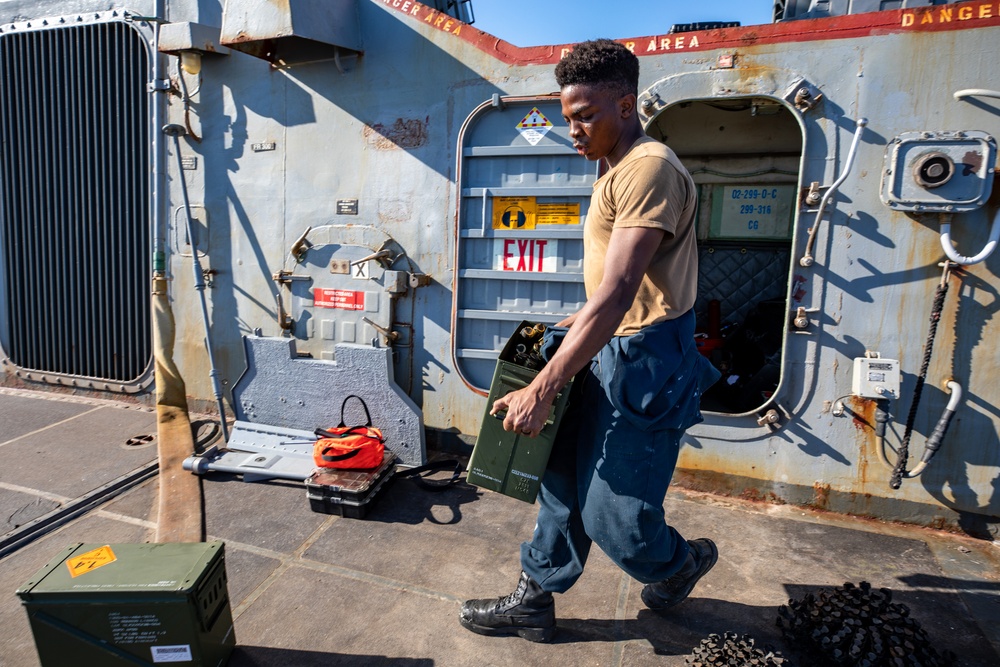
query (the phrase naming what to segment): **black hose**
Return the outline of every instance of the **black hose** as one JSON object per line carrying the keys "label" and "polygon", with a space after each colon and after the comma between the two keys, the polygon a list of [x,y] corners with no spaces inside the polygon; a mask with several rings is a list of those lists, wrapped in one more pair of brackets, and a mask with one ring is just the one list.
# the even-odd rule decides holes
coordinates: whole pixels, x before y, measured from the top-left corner
{"label": "black hose", "polygon": [[877,438],[885,438],[886,426],[889,419],[889,414],[888,409],[889,403],[889,399],[876,399],[876,408],[874,414],[874,418],[875,424],[874,431]]}
{"label": "black hose", "polygon": [[903,438],[898,454],[897,461],[891,476],[890,485],[892,489],[899,489],[906,470],[909,443],[932,353],[934,341],[948,287],[948,283],[944,280],[937,288],[931,314],[929,331],[924,349],[924,353],[919,375],[916,380],[913,398],[908,415]]}
{"label": "black hose", "polygon": [[941,445],[955,411],[951,410],[946,410],[939,420],[933,431],[927,440],[921,461],[925,463],[929,462]]}

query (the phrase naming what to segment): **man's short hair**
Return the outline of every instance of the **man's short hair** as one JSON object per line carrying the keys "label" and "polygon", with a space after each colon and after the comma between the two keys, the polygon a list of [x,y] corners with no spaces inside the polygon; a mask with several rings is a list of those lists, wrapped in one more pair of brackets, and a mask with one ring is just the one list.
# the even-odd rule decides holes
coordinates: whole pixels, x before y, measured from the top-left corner
{"label": "man's short hair", "polygon": [[639,63],[637,57],[624,45],[609,39],[599,39],[580,43],[558,63],[555,69],[556,80],[560,87],[579,84],[605,86],[621,97],[630,93],[638,95]]}

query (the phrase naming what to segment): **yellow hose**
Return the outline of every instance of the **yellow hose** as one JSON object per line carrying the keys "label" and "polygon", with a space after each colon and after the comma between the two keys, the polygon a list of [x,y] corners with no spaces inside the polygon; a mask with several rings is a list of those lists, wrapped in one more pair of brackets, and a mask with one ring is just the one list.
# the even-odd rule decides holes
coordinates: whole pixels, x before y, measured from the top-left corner
{"label": "yellow hose", "polygon": [[194,439],[188,413],[185,384],[173,360],[173,351],[175,336],[175,323],[167,292],[167,280],[161,273],[153,277],[152,305],[154,361],[158,441],[159,473],[159,485],[156,542],[198,542],[204,540],[204,532],[200,478],[182,469],[182,461],[195,453]]}

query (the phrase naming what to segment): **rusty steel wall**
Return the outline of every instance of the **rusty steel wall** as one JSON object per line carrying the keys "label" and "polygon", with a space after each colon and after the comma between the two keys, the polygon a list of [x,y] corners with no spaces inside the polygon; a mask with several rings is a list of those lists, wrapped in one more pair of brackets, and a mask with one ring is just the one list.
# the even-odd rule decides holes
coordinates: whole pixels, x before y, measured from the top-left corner
{"label": "rusty steel wall", "polygon": [[[914,464],[949,398],[943,383],[955,379],[965,393],[941,450],[923,475],[893,490],[875,448],[873,403],[850,397],[854,359],[871,350],[901,362],[903,395],[890,406],[889,444],[898,445],[913,395],[943,258],[936,217],[892,210],[879,199],[887,145],[902,132],[980,131],[1000,136],[1000,102],[987,97],[954,98],[958,89],[1000,89],[994,61],[1000,26],[1000,2],[968,2],[952,6],[627,40],[641,57],[640,100],[648,126],[673,105],[692,100],[770,98],[792,112],[803,135],[798,186],[830,185],[842,171],[860,117],[867,119],[853,165],[817,230],[812,266],[800,265],[814,216],[800,208],[794,220],[789,277],[789,322],[798,306],[808,309],[805,329],[786,326],[780,387],[768,405],[778,422],[759,426],[757,413],[738,416],[711,413],[685,437],[677,478],[690,486],[779,501],[808,503],[835,510],[996,534],[1000,489],[998,352],[994,316],[1000,303],[995,257],[957,272],[951,280],[910,445]],[[421,5],[401,0],[358,0],[363,54],[283,69],[243,53],[204,57],[199,75],[179,74],[176,58],[164,56],[172,86],[189,90],[187,105],[178,94],[163,98],[168,122],[188,125],[201,141],[183,140],[182,157],[193,159],[185,173],[192,203],[204,212],[206,261],[213,273],[209,296],[217,362],[227,387],[243,372],[241,336],[259,328],[268,336],[281,336],[272,274],[295,264],[290,247],[309,227],[362,226],[393,239],[407,260],[390,268],[428,277],[394,298],[396,382],[422,407],[426,427],[440,433],[475,436],[486,400],[456,373],[451,334],[455,273],[458,146],[463,126],[473,111],[495,96],[541,96],[557,90],[552,69],[566,46],[519,49]],[[212,395],[190,262],[173,229],[182,202],[173,155],[168,153],[161,215],[177,326],[176,357],[195,405],[210,405]],[[954,216],[953,235],[962,254],[973,254],[986,243],[998,196],[990,204]],[[0,22],[107,9],[106,3],[49,1],[0,3]],[[166,19],[221,26],[222,1],[178,0],[165,3]],[[300,349],[320,356],[332,344],[319,336],[300,341]],[[796,107],[795,93],[805,86],[814,98]],[[845,416],[835,416],[835,401],[845,395]],[[157,3],[145,2],[131,9],[153,13]]]}

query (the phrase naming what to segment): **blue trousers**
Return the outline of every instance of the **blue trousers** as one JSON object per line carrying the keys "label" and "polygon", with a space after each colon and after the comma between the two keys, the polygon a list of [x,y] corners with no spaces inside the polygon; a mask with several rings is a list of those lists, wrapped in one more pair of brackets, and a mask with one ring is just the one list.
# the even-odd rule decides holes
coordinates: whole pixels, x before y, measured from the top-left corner
{"label": "blue trousers", "polygon": [[532,540],[521,545],[521,568],[548,592],[566,592],[581,576],[593,542],[623,570],[641,583],[652,583],[666,578],[683,567],[689,548],[682,536],[664,520],[663,500],[677,460],[682,429],[640,430],[622,416],[610,402],[596,372],[597,362],[576,377],[538,497],[540,508]]}

